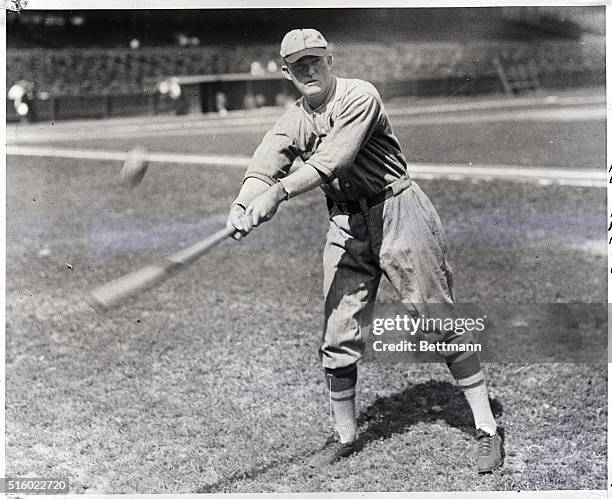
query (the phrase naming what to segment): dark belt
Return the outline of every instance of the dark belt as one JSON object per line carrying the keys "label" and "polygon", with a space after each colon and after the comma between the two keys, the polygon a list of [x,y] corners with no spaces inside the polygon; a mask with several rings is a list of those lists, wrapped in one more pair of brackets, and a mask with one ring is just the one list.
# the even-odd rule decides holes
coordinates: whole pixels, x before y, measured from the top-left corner
{"label": "dark belt", "polygon": [[[360,204],[358,201],[341,202],[333,201],[330,197],[326,196],[327,206],[330,211],[334,205],[342,212],[346,214],[357,214],[362,212]],[[387,187],[376,194],[370,197],[365,199],[368,208],[371,208],[394,196],[394,191],[389,187]]]}

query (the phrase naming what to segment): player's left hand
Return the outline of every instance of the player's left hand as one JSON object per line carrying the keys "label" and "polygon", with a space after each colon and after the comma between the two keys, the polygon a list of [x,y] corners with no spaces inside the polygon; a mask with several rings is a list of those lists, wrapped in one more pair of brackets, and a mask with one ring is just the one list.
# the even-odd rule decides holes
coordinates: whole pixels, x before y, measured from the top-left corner
{"label": "player's left hand", "polygon": [[269,220],[274,216],[281,202],[286,199],[286,193],[283,188],[282,184],[278,183],[272,186],[263,193],[256,197],[249,205],[246,211],[246,215],[250,215],[252,220],[253,226],[258,226],[259,224]]}

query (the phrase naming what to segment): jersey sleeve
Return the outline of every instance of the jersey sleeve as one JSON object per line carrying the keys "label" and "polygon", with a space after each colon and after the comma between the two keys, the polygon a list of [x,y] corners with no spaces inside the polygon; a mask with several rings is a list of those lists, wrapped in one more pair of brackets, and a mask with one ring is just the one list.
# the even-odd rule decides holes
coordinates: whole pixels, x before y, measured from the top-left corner
{"label": "jersey sleeve", "polygon": [[381,100],[376,91],[372,89],[347,95],[329,133],[322,141],[317,150],[306,162],[318,170],[330,181],[344,168],[349,167],[353,164],[359,151],[375,129],[379,122],[382,108]]}
{"label": "jersey sleeve", "polygon": [[252,156],[243,181],[249,178],[256,178],[272,185],[279,179],[286,175],[298,154],[296,131],[299,125],[297,115],[294,110],[292,108],[284,114],[266,134]]}

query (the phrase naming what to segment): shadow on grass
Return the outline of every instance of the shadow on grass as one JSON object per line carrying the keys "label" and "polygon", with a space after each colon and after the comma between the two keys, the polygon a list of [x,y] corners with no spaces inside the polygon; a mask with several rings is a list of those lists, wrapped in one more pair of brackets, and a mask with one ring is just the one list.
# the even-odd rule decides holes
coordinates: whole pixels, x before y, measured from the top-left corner
{"label": "shadow on grass", "polygon": [[[407,388],[399,393],[377,399],[363,411],[358,421],[360,427],[364,426],[368,428],[361,434],[365,444],[373,440],[389,438],[394,434],[403,433],[413,425],[420,422],[430,423],[439,420],[443,420],[449,425],[473,435],[475,433],[471,411],[462,390],[454,384],[432,380]],[[490,399],[492,411],[497,419],[503,412],[503,406],[497,399]]]}
{"label": "shadow on grass", "polygon": [[[389,438],[394,434],[406,432],[411,426],[419,422],[433,422],[441,419],[451,426],[473,435],[475,434],[471,410],[460,387],[447,382],[429,381],[408,388],[399,393],[377,399],[363,411],[358,420],[359,427],[366,426],[366,430],[361,433],[365,444],[375,440]],[[237,481],[256,478],[281,465],[285,466],[306,460],[319,450],[313,449],[306,453],[299,454],[289,459],[281,459],[243,471],[239,471],[213,484],[201,486],[197,489],[197,493],[221,492]],[[497,418],[503,414],[503,406],[497,399],[490,399],[493,414]],[[499,429],[503,439],[503,428]]]}

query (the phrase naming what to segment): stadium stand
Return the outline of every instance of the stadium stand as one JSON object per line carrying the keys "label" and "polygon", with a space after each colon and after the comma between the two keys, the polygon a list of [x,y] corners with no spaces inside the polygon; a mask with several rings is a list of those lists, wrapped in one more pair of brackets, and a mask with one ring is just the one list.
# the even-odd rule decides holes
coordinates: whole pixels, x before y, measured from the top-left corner
{"label": "stadium stand", "polygon": [[[541,87],[563,87],[605,84],[605,34],[596,32],[603,10],[590,9],[594,16],[582,18],[570,9],[574,22],[568,24],[563,16],[557,19],[549,11],[526,9],[415,9],[378,9],[375,16],[355,9],[338,9],[355,21],[354,26],[339,31],[336,25],[347,23],[334,8],[319,24],[344,35],[330,38],[335,41],[336,71],[340,76],[359,77],[375,82],[385,95],[503,92],[504,76],[511,80],[529,69]],[[8,16],[7,87],[20,80],[36,83],[36,91],[45,95],[44,102],[37,102],[38,116],[56,119],[90,112],[97,116],[136,112],[155,112],[164,106],[155,94],[159,82],[170,77],[248,74],[256,60],[265,68],[271,62],[280,67],[277,43],[278,33],[287,23],[279,23],[277,12],[258,11],[257,16],[264,27],[246,36],[243,32],[253,24],[251,18],[228,19],[223,11],[206,12],[209,28],[224,26],[224,33],[195,31],[202,23],[202,13],[174,11],[171,17],[177,28],[183,25],[203,39],[199,46],[179,46],[176,40],[145,38],[159,31],[151,28],[164,21],[164,14],[146,10],[143,23],[136,15],[108,12],[91,24],[71,25],[75,19],[83,17],[82,22],[92,14],[75,12],[65,15],[34,12],[22,17]],[[367,33],[376,33],[380,41],[361,41],[364,22],[369,22]],[[453,28],[439,34],[435,29],[448,24],[449,15],[453,17]],[[73,107],[82,102],[83,109],[69,112],[68,99]],[[177,35],[170,28],[158,30],[166,36]],[[135,37],[142,40],[131,49],[128,42]],[[271,39],[253,43],[263,32]],[[8,120],[16,118],[13,110],[7,105]],[[304,16],[314,16],[317,9],[303,12]],[[218,86],[210,91],[226,91]],[[113,26],[115,19],[123,21]],[[490,37],[501,36],[504,41]]]}
{"label": "stadium stand", "polygon": [[[228,47],[151,48],[141,51],[132,51],[128,49],[110,49],[102,52],[98,49],[30,50],[13,49],[7,52],[7,85],[22,80],[36,81],[38,90],[58,95],[74,95],[114,93],[128,94],[152,89],[153,82],[172,76],[236,73],[248,73],[253,61],[274,61],[280,66],[276,45]],[[397,44],[392,47],[370,44],[338,44],[335,48],[338,75],[357,76],[382,83],[390,81],[454,78],[478,78],[495,76],[497,72],[496,59],[507,67],[516,64],[535,63],[540,74],[557,75],[576,73],[588,73],[595,79],[605,71],[605,46],[602,38],[587,43],[560,41],[540,42],[536,44],[525,42],[462,44],[439,43],[423,44]]]}

